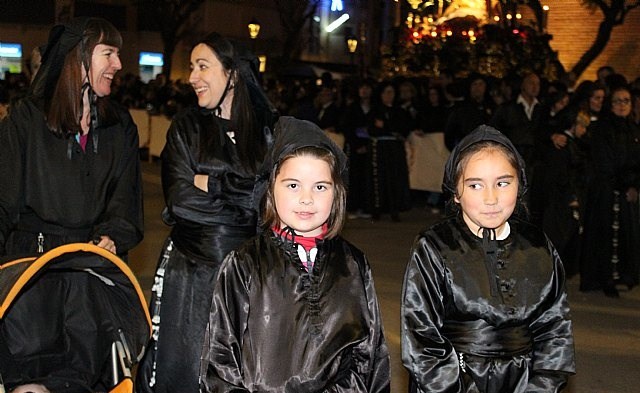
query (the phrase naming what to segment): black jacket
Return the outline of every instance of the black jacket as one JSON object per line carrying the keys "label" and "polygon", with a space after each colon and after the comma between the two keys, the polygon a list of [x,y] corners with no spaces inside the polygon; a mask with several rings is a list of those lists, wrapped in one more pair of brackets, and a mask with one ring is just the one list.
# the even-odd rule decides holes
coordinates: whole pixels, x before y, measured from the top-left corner
{"label": "black jacket", "polygon": [[[253,173],[244,169],[239,160],[235,145],[225,133],[229,127],[229,121],[216,117],[208,111],[193,107],[187,109],[175,116],[167,134],[167,142],[162,153],[162,182],[166,205],[163,217],[166,223],[173,226],[171,237],[180,251],[193,258],[218,264],[233,247],[229,243],[219,241],[226,238],[248,239],[255,234],[258,223],[258,213],[261,194],[257,190],[266,179],[261,178],[259,173]],[[209,174],[208,192],[203,191],[193,185],[195,174]],[[265,138],[270,137],[273,120],[260,119],[260,123],[265,125]]]}
{"label": "black jacket", "polygon": [[44,232],[45,250],[68,242],[86,242],[97,236],[108,235],[115,242],[119,254],[124,254],[143,239],[143,216],[141,174],[138,152],[138,138],[137,129],[127,111],[114,105],[119,121],[109,124],[99,122],[97,128],[91,128],[85,152],[73,137],[63,138],[55,136],[47,127],[43,113],[29,97],[13,106],[9,118],[2,124],[0,132],[0,229],[0,254],[36,253],[37,233]]}
{"label": "black jacket", "polygon": [[[573,336],[565,285],[564,269],[557,252],[542,231],[512,216],[508,220],[510,231],[505,239],[497,241],[494,228],[482,228],[482,238],[473,234],[459,212],[420,233],[414,243],[405,275],[401,319],[402,360],[411,375],[411,392],[484,393],[558,392],[565,385],[569,374],[575,372]],[[451,154],[444,169],[443,190],[451,196],[456,190],[456,173],[461,154],[478,142],[491,141],[501,144],[516,156],[518,175],[518,200],[522,198],[528,187],[524,161],[508,138],[489,126],[480,126],[460,141]]]}
{"label": "black jacket", "polygon": [[84,45],[83,34],[91,18],[76,18],[68,23],[54,26],[43,54],[42,63],[30,88],[28,96],[13,106],[10,115],[0,126],[0,230],[0,255],[35,254],[39,248],[39,233],[42,240],[41,246],[44,251],[65,243],[86,242],[107,234],[115,243],[119,254],[123,255],[143,239],[143,213],[141,175],[138,153],[138,136],[136,127],[127,111],[105,97],[96,97],[89,87],[89,96],[96,99],[89,104],[92,120],[85,152],[70,130],[60,130],[64,136],[58,136],[48,128],[45,117],[46,101],[51,100],[62,71],[67,54],[78,45]]}
{"label": "black jacket", "polygon": [[490,294],[490,281],[484,259],[483,241],[472,233],[460,217],[454,217],[438,224],[421,233],[415,241],[410,261],[405,274],[401,322],[403,362],[409,371],[412,379],[413,392],[511,392],[559,392],[570,374],[575,372],[573,338],[562,265],[553,247],[540,230],[517,220],[510,220],[511,235],[497,244],[497,277],[500,290],[497,297]]}
{"label": "black jacket", "polygon": [[221,268],[214,293],[207,336],[203,353],[203,369],[201,376],[205,392],[389,392],[389,365],[388,350],[384,339],[381,319],[369,265],[363,253],[340,237],[324,241],[317,246],[319,250],[311,273],[305,270],[295,250],[294,243],[285,241],[269,230],[228,255]]}

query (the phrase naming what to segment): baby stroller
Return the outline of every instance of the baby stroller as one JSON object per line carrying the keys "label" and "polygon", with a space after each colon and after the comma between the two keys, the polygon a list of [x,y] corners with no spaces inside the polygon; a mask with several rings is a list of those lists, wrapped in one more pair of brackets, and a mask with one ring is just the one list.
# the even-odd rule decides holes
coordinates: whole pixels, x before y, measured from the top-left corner
{"label": "baby stroller", "polygon": [[36,257],[19,258],[0,264],[0,391],[10,391],[17,386],[27,384],[41,384],[53,393],[66,392],[133,392],[132,368],[142,356],[151,331],[151,322],[144,295],[135,277],[127,265],[115,255],[92,244],[75,243],[58,247]]}

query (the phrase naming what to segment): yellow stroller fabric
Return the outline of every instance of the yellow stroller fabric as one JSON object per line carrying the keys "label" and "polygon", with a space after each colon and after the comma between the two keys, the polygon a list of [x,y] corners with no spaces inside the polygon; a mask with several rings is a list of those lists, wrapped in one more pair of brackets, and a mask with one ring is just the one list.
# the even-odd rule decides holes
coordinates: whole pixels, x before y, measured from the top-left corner
{"label": "yellow stroller fabric", "polygon": [[114,254],[91,244],[76,243],[57,247],[42,255],[12,260],[0,264],[0,391],[2,383],[7,391],[26,383],[42,384],[53,392],[132,392],[131,369],[141,357],[150,336],[151,324],[146,300],[134,275],[126,264]]}

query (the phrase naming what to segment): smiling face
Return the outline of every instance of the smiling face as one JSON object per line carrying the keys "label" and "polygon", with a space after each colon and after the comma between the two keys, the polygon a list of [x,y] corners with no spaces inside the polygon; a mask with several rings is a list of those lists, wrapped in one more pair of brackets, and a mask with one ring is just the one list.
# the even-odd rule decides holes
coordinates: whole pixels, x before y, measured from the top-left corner
{"label": "smiling face", "polygon": [[322,226],[328,219],[331,213],[334,196],[334,184],[332,180],[330,165],[324,160],[307,155],[291,157],[283,162],[275,179],[273,187],[273,195],[276,209],[282,228],[287,226],[291,228],[299,235],[307,237],[314,237],[322,234]]}
{"label": "smiling face", "polygon": [[[204,43],[200,43],[192,49],[190,63],[191,71],[189,81],[197,96],[199,106],[208,109],[214,109],[218,104],[226,88],[229,77],[229,71],[225,69],[210,47]],[[230,89],[225,97],[225,101],[232,99],[234,90]]]}
{"label": "smiling face", "polygon": [[513,212],[515,208],[518,196],[518,180],[517,171],[503,152],[496,148],[486,148],[471,155],[468,160],[457,185],[457,196],[453,199],[460,204],[464,221],[472,232],[477,235],[481,235],[481,228],[495,229],[497,235],[501,234],[506,222]]}
{"label": "smiling face", "polygon": [[119,55],[119,49],[115,46],[101,44],[97,44],[94,48],[91,60],[91,64],[89,70],[89,81],[93,90],[98,97],[103,97],[108,96],[111,92],[111,85],[115,75],[122,67]]}

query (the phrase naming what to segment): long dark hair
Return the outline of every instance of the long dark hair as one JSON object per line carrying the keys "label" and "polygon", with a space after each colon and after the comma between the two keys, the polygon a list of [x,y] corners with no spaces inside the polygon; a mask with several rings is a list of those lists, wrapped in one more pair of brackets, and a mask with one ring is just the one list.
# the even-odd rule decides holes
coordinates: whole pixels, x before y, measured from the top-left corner
{"label": "long dark hair", "polygon": [[[211,33],[194,45],[204,44],[208,46],[233,80],[234,88],[233,102],[231,108],[231,125],[235,133],[236,147],[239,159],[246,170],[255,173],[263,159],[266,152],[266,142],[263,128],[267,123],[274,110],[260,86],[257,79],[259,60],[243,47],[216,33]],[[212,146],[216,141],[216,133],[205,133],[204,146]],[[204,148],[201,154],[207,155],[212,149]],[[219,122],[213,122],[214,127],[218,127]]]}
{"label": "long dark hair", "polygon": [[[97,44],[103,44],[121,48],[122,44],[122,37],[118,30],[109,22],[101,18],[87,18],[81,39],[66,55],[52,94],[44,97],[44,109],[47,116],[47,124],[50,130],[59,136],[71,135],[81,132],[83,89],[84,82],[82,76],[83,66],[89,73],[93,51]],[[109,105],[106,97],[97,97],[95,103],[99,117],[111,122],[116,116]]]}

